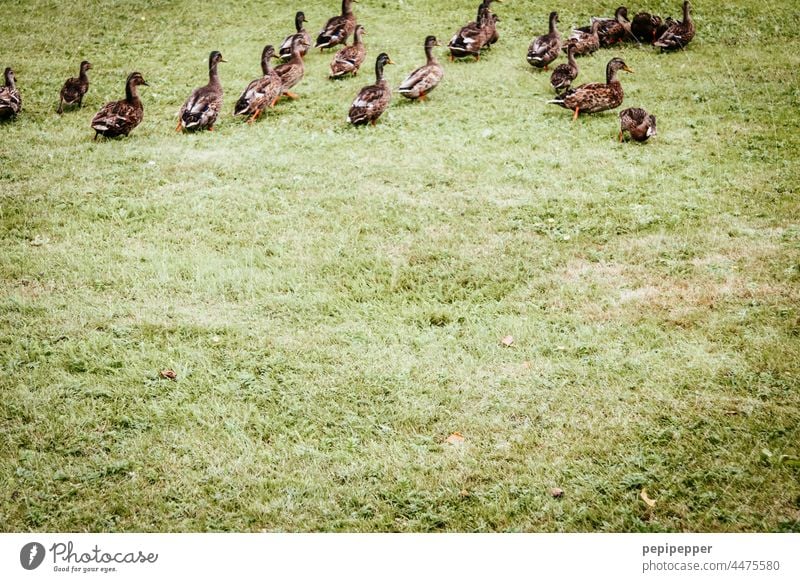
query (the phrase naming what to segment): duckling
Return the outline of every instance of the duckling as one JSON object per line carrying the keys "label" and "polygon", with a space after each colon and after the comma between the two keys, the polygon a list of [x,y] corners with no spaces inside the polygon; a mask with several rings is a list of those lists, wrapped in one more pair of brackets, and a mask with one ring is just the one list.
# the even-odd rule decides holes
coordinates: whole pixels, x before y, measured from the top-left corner
{"label": "duckling", "polygon": [[623,133],[626,131],[630,133],[631,138],[638,142],[645,142],[652,136],[656,136],[656,116],[649,114],[646,110],[639,108],[629,108],[619,112],[620,122],[619,141],[623,142]]}
{"label": "duckling", "polygon": [[395,64],[386,53],[381,53],[377,58],[375,67],[376,83],[362,88],[351,105],[346,122],[356,125],[362,125],[368,123],[375,125],[376,121],[387,108],[391,99],[391,87],[384,77],[384,65]]}
{"label": "duckling", "polygon": [[301,55],[303,46],[307,47],[306,43],[301,38],[296,36],[293,40],[292,49],[293,50],[291,59],[275,68],[275,72],[280,76],[282,83],[282,94],[293,99],[298,99],[298,94],[288,91],[303,79],[305,70],[303,59]]}
{"label": "duckling", "polygon": [[82,107],[82,99],[87,92],[89,87],[89,80],[86,72],[93,67],[89,61],[85,60],[81,62],[79,70],[79,76],[70,78],[65,82],[60,92],[60,99],[57,114],[63,114],[63,106],[65,103],[69,105],[77,104],[78,108]]}
{"label": "duckling", "polygon": [[273,45],[266,45],[262,52],[261,62],[263,77],[251,81],[238,100],[235,106],[234,115],[244,115],[249,116],[248,123],[255,121],[261,114],[266,107],[273,107],[281,94],[283,86],[281,78],[270,66],[270,60],[276,57]]}
{"label": "duckling", "polygon": [[132,72],[126,80],[126,96],[124,100],[110,102],[104,105],[92,119],[91,126],[95,131],[94,140],[100,135],[107,137],[127,136],[136,127],[140,124],[143,118],[143,106],[138,94],[138,86],[149,86],[140,72]]}
{"label": "duckling", "polygon": [[558,65],[554,70],[551,76],[551,84],[557,93],[561,90],[567,90],[578,75],[579,70],[575,58],[575,42],[568,42],[567,47],[567,51],[568,63]]}
{"label": "duckling", "polygon": [[279,55],[282,60],[288,60],[292,54],[292,44],[294,36],[301,36],[305,44],[302,48],[301,52],[301,56],[305,56],[311,41],[310,36],[303,26],[303,24],[308,22],[305,17],[304,12],[298,11],[295,17],[295,21],[296,33],[287,36],[279,47]]}
{"label": "duckling", "polygon": [[569,90],[549,102],[574,111],[573,121],[578,118],[579,112],[594,113],[616,108],[623,102],[624,94],[621,84],[616,77],[617,71],[623,70],[634,73],[621,58],[613,58],[608,63],[606,69],[606,83],[593,83],[585,84]]}
{"label": "duckling", "polygon": [[498,36],[496,28],[496,16],[490,11],[490,6],[493,1],[501,2],[503,0],[483,0],[479,6],[476,20],[471,22],[464,26],[453,36],[448,44],[451,62],[454,58],[473,57],[479,60],[481,50],[491,44],[492,39]]}
{"label": "duckling", "polygon": [[398,90],[402,96],[412,100],[416,99],[425,100],[428,94],[437,87],[444,75],[444,70],[437,60],[433,53],[433,48],[437,46],[441,46],[436,37],[431,35],[426,37],[424,47],[426,58],[426,64],[410,73],[400,86]]}
{"label": "duckling", "polygon": [[340,78],[348,74],[357,75],[358,71],[366,56],[366,49],[363,42],[363,35],[366,34],[363,26],[359,24],[354,31],[354,43],[339,50],[335,55],[330,65],[330,78]]}
{"label": "duckling", "polygon": [[212,131],[223,103],[223,90],[219,78],[217,67],[219,62],[226,62],[219,51],[211,51],[209,58],[209,80],[208,84],[193,91],[180,110],[176,131],[186,130],[191,131],[206,129]]}
{"label": "duckling", "polygon": [[11,67],[7,67],[4,72],[5,85],[0,88],[0,120],[7,119],[16,116],[20,111],[22,102],[20,93],[16,85],[16,80],[15,75]]}
{"label": "duckling", "polygon": [[[599,20],[595,20],[592,24],[588,33],[578,29],[573,30],[568,42],[574,43],[575,47],[574,56],[580,56],[592,54],[600,48],[600,43],[598,31],[601,23]],[[566,52],[568,46],[562,48]]]}
{"label": "duckling", "polygon": [[653,44],[658,47],[663,51],[661,52],[681,49],[687,46],[695,36],[696,29],[690,13],[690,4],[688,0],[683,1],[683,21],[675,23],[666,30]]}
{"label": "duckling", "polygon": [[531,43],[528,49],[527,60],[532,67],[548,69],[549,63],[556,59],[561,49],[561,38],[555,24],[559,21],[558,12],[552,11],[549,17],[549,30],[548,34],[537,37]]}
{"label": "duckling", "polygon": [[352,9],[352,2],[359,0],[342,0],[342,4],[341,15],[330,18],[318,36],[315,44],[315,48],[320,48],[320,52],[325,48],[330,48],[339,44],[346,44],[348,37],[353,33],[356,23],[356,19]]}

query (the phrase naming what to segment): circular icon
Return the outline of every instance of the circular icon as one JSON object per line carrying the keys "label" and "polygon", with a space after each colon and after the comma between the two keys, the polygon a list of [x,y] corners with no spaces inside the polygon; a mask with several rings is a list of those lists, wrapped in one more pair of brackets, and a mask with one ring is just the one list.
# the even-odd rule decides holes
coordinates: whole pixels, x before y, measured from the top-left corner
{"label": "circular icon", "polygon": [[27,570],[33,570],[40,566],[45,557],[45,549],[43,545],[37,542],[30,542],[23,546],[20,552],[20,562],[23,568]]}

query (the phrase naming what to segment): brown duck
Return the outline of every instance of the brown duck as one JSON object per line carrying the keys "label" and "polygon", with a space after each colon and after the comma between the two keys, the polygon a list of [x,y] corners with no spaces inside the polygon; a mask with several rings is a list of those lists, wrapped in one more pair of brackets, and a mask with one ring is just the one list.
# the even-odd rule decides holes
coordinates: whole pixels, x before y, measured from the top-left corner
{"label": "brown duck", "polygon": [[342,0],[341,15],[330,18],[320,32],[315,43],[315,48],[323,49],[346,43],[348,38],[354,31],[356,24],[356,18],[352,10],[352,2],[358,0]]}
{"label": "brown duck", "polygon": [[623,142],[623,133],[628,132],[633,140],[640,142],[646,141],[651,137],[656,135],[656,117],[650,114],[645,110],[641,108],[629,108],[620,112],[620,122],[619,141]]}
{"label": "brown duck", "polygon": [[567,46],[567,52],[568,62],[557,66],[552,73],[550,81],[557,93],[568,89],[577,76],[579,71],[575,57],[575,43],[569,42]]}
{"label": "brown duck", "polygon": [[139,72],[133,72],[128,77],[126,83],[126,95],[125,99],[108,103],[104,105],[92,120],[91,125],[95,132],[94,140],[99,134],[108,137],[127,136],[133,129],[139,125],[143,118],[143,106],[138,94],[137,87],[141,85],[147,86],[148,84]]}
{"label": "brown duck", "polygon": [[394,64],[386,53],[381,53],[377,58],[375,67],[376,83],[362,88],[354,100],[348,113],[347,122],[356,125],[363,125],[368,123],[375,125],[376,121],[387,108],[391,99],[391,87],[384,77],[384,66],[388,64]]}
{"label": "brown duck", "polygon": [[5,85],[0,88],[0,120],[10,118],[16,116],[20,111],[22,102],[20,93],[16,85],[16,79],[13,70],[8,66],[4,72]]}
{"label": "brown duck", "polygon": [[71,105],[76,104],[79,109],[82,105],[82,100],[89,88],[89,81],[87,71],[93,67],[89,61],[85,60],[81,62],[79,70],[79,76],[67,79],[60,92],[60,99],[57,114],[63,114],[63,104]]}
{"label": "brown duck", "polygon": [[356,75],[366,56],[366,49],[363,40],[363,35],[366,34],[363,25],[357,25],[354,31],[354,40],[353,44],[340,49],[335,55],[330,65],[330,78],[340,78],[349,74]]}
{"label": "brown duck", "polygon": [[673,23],[653,44],[665,51],[676,50],[681,49],[687,46],[695,36],[695,26],[690,13],[690,4],[688,0],[683,1],[683,21]]}
{"label": "brown duck", "polygon": [[616,108],[623,102],[624,94],[621,84],[616,77],[618,70],[624,70],[631,73],[633,72],[621,58],[613,58],[608,63],[606,69],[606,83],[593,83],[585,84],[569,90],[558,97],[547,102],[559,105],[574,112],[573,120],[577,119],[580,112],[589,113],[596,113]]}

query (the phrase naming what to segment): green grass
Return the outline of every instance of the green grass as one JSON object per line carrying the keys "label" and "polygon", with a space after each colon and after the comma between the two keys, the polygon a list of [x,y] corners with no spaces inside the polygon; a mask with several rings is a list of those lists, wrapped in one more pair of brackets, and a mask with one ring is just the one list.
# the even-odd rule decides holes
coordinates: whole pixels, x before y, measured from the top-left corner
{"label": "green grass", "polygon": [[[563,31],[617,5],[560,0],[547,6],[528,0],[497,4],[501,41],[479,62],[445,62],[446,77],[427,104],[404,103],[398,95],[375,128],[349,128],[344,120],[357,89],[371,81],[374,57],[385,49],[399,65],[386,69],[393,86],[423,61],[422,40],[431,32],[444,41],[474,14],[476,0],[361,1],[355,10],[367,30],[368,62],[357,79],[327,81],[328,54],[311,53],[296,102],[283,102],[251,128],[229,116],[241,88],[257,74],[261,48],[290,32],[295,9],[305,10],[313,33],[338,9],[338,1],[218,2],[198,10],[196,2],[71,3],[22,0],[2,5],[0,65],[15,67],[25,111],[0,127],[0,525],[2,531],[800,531],[800,381],[800,155],[797,12],[776,1],[696,2],[698,33],[686,53],[661,55],[649,48],[625,47],[580,60],[582,82],[601,80],[607,59],[620,54],[637,73],[622,76],[627,106],[643,106],[658,116],[659,135],[648,144],[617,143],[617,112],[579,118],[550,104],[549,75],[531,70],[523,58],[530,38],[545,31],[548,10],[559,9]],[[229,62],[220,66],[227,110],[213,134],[177,135],[175,113],[192,88],[204,83],[208,53],[218,48]],[[130,71],[139,69],[152,86],[142,89],[146,118],[128,139],[93,142],[89,121],[105,100],[118,99]],[[59,87],[85,57],[95,64],[83,110],[55,115]],[[677,16],[680,3],[659,0],[631,7]],[[463,446],[444,442],[453,431],[465,435]],[[177,371],[177,382],[158,378],[164,367]],[[656,502],[652,510],[638,497],[643,487]]]}

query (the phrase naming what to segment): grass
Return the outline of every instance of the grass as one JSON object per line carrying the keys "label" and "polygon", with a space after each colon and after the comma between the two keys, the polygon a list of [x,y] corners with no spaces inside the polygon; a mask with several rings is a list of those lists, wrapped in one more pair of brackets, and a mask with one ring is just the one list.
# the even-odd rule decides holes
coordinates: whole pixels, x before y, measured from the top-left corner
{"label": "grass", "polygon": [[[797,12],[776,1],[697,2],[694,11],[699,33],[685,53],[661,55],[649,48],[625,47],[580,60],[582,82],[602,79],[606,60],[620,54],[637,73],[622,76],[627,106],[643,106],[658,116],[659,135],[648,144],[616,143],[617,112],[579,118],[551,104],[548,74],[532,71],[523,58],[530,38],[545,31],[548,10],[560,10],[562,31],[616,5],[559,0],[547,6],[524,0],[497,5],[501,40],[480,62],[447,63],[445,80],[424,105],[394,101],[376,127],[353,129],[344,123],[350,100],[371,79],[373,58],[384,49],[399,64],[386,70],[393,87],[423,60],[422,41],[431,32],[444,41],[473,15],[476,2],[448,0],[362,1],[355,10],[367,30],[368,61],[359,77],[334,83],[325,79],[330,55],[310,54],[298,101],[282,103],[251,128],[229,117],[237,94],[257,72],[261,48],[290,32],[295,9],[304,9],[313,32],[339,8],[335,0],[287,3],[155,1],[61,3],[28,0],[4,2],[0,65],[15,67],[25,111],[0,129],[0,530],[16,531],[800,531],[800,376],[800,237]],[[208,52],[220,49],[227,110],[213,134],[179,135],[173,132],[176,111],[192,88],[203,83]],[[126,74],[142,71],[145,120],[127,139],[93,142],[88,122],[103,102],[121,96]],[[83,110],[56,115],[58,88],[85,57],[95,64]],[[658,1],[632,7],[677,16],[680,2]],[[460,446],[444,442],[455,431],[466,437]],[[177,371],[176,382],[158,377],[165,367]],[[642,488],[657,502],[651,509],[639,497]]]}

